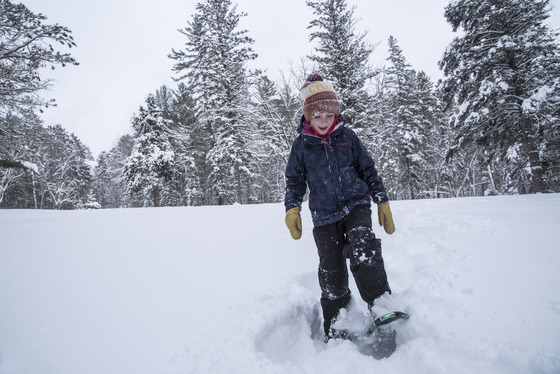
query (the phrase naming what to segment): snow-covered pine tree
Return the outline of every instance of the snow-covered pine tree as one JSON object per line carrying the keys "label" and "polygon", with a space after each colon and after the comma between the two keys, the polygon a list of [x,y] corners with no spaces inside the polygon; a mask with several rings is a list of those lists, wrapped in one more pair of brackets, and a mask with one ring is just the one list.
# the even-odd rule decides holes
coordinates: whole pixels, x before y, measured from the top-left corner
{"label": "snow-covered pine tree", "polygon": [[385,72],[386,96],[389,103],[389,110],[382,131],[385,135],[384,137],[385,161],[390,167],[383,170],[393,175],[390,179],[393,183],[393,188],[396,192],[396,199],[412,199],[417,197],[422,188],[422,178],[426,168],[424,150],[425,139],[423,124],[421,124],[419,104],[416,95],[416,73],[408,63],[394,37],[390,36],[388,41],[389,49],[388,66]]}
{"label": "snow-covered pine tree", "polygon": [[[169,198],[170,205],[198,205],[202,203],[200,198],[201,194],[199,169],[196,157],[200,152],[201,139],[196,132],[198,124],[195,114],[194,102],[184,83],[179,83],[176,91],[172,91],[165,86],[156,91],[155,98],[162,110],[163,119],[169,120],[168,136],[175,155],[175,171],[173,177],[169,182]],[[192,139],[196,139],[197,143]]]}
{"label": "snow-covered pine tree", "polygon": [[197,117],[202,128],[201,135],[209,134],[204,140],[210,145],[206,158],[207,164],[204,171],[207,178],[204,188],[207,193],[207,204],[230,204],[236,202],[243,202],[246,197],[243,190],[251,176],[250,170],[246,167],[250,156],[246,143],[253,131],[246,118],[249,107],[249,73],[247,67],[247,62],[257,57],[250,45],[254,42],[247,34],[246,30],[238,30],[239,19],[247,14],[237,12],[230,0],[207,0],[196,5],[196,12],[186,28],[179,31],[187,37],[184,50],[173,50],[169,57],[177,61],[172,70],[180,74],[178,80],[185,80],[198,106]]}
{"label": "snow-covered pine tree", "polygon": [[257,202],[270,203],[278,189],[278,174],[279,168],[277,164],[278,160],[278,149],[283,145],[275,140],[281,119],[279,111],[275,107],[274,103],[276,95],[276,91],[274,83],[266,76],[262,76],[257,80],[252,97],[253,110],[250,117],[255,126],[255,130],[251,144],[253,151],[252,163],[249,167],[254,171],[255,178],[253,180],[250,190],[251,202]]}
{"label": "snow-covered pine tree", "polygon": [[15,208],[77,209],[87,202],[91,191],[92,173],[89,163],[92,159],[90,150],[73,134],[69,133],[59,125],[55,126],[43,127],[42,122],[33,112],[28,111],[19,115],[7,115],[1,119],[8,136],[0,136],[0,153],[4,158],[20,165],[20,167],[0,168],[0,203],[2,207]]}
{"label": "snow-covered pine tree", "polygon": [[181,141],[177,136],[177,142],[174,142],[174,146],[178,155],[189,159],[189,163],[192,162],[185,171],[185,193],[186,205],[201,205],[210,204],[211,194],[207,190],[207,184],[209,180],[209,165],[207,161],[207,156],[211,148],[210,140],[212,140],[210,124],[206,121],[198,121],[201,112],[200,108],[193,96],[193,92],[185,82],[179,82],[174,92],[172,120],[176,125],[175,128],[183,139]]}
{"label": "snow-covered pine tree", "polygon": [[459,145],[475,144],[486,157],[486,162],[496,158],[508,164],[509,174],[503,178],[510,184],[502,187],[502,191],[516,193],[559,191],[558,175],[560,142],[559,133],[560,115],[558,111],[560,104],[560,56],[557,36],[545,22],[549,16],[550,0],[457,0],[446,6],[445,15],[455,32],[461,28],[463,33],[449,45],[440,63],[446,77],[443,84],[443,92],[448,103],[457,105],[458,109],[454,119]]}
{"label": "snow-covered pine tree", "polygon": [[448,117],[444,109],[444,104],[430,77],[425,72],[421,71],[415,74],[415,104],[413,108],[415,122],[424,139],[424,143],[419,145],[423,160],[422,164],[421,181],[422,187],[418,197],[423,198],[437,198],[454,196],[453,177],[456,169],[453,164],[447,162],[447,152],[451,144],[452,134],[448,122]]}
{"label": "snow-covered pine tree", "polygon": [[316,40],[318,45],[315,49],[315,53],[308,57],[317,64],[317,69],[325,78],[334,82],[340,100],[343,114],[348,123],[358,130],[370,126],[368,110],[371,106],[371,97],[367,90],[368,83],[377,73],[370,67],[369,58],[374,47],[365,40],[367,33],[358,34],[356,30],[356,21],[354,17],[355,7],[348,8],[346,0],[331,0],[311,1],[307,0],[306,4],[313,9],[313,13],[318,17],[310,22],[309,28],[314,30],[310,35],[310,41]]}
{"label": "snow-covered pine tree", "polygon": [[[133,198],[128,191],[126,177],[124,174],[124,169],[127,158],[131,155],[135,144],[133,135],[127,134],[120,137],[115,146],[107,153],[102,152],[98,158],[98,163],[95,170],[95,176],[94,192],[98,202],[102,204],[102,208],[121,208],[135,206],[142,206],[140,199],[135,203]],[[105,204],[101,203],[102,196],[105,196],[103,200]],[[105,162],[101,162],[102,156]],[[97,181],[98,177],[102,180]]]}
{"label": "snow-covered pine tree", "polygon": [[372,144],[377,145],[370,149],[378,163],[392,199],[411,199],[427,197],[441,197],[442,193],[439,189],[439,173],[447,172],[445,165],[445,140],[448,136],[445,127],[445,117],[442,103],[437,94],[429,77],[423,72],[416,72],[407,61],[396,39],[392,35],[388,41],[389,50],[388,63],[378,77],[373,106],[371,110],[374,126],[364,133],[367,139],[373,139]]}
{"label": "snow-covered pine tree", "polygon": [[255,177],[253,190],[254,200],[262,203],[279,202],[283,199],[285,187],[284,172],[291,145],[296,135],[296,129],[301,111],[301,99],[298,91],[293,89],[292,85],[282,76],[280,83],[274,83],[267,76],[263,76],[257,81],[252,98],[254,108],[250,116],[255,126],[255,131],[252,144],[253,154],[251,169],[255,171]]}
{"label": "snow-covered pine tree", "polygon": [[69,29],[58,24],[50,25],[43,23],[48,18],[42,14],[35,14],[21,3],[15,4],[8,0],[1,0],[0,5],[0,114],[24,110],[50,104],[38,94],[51,86],[52,80],[40,75],[41,67],[48,67],[54,70],[56,66],[78,65],[77,61],[68,53],[63,53],[55,50],[54,45],[58,44],[70,48],[76,45]]}
{"label": "snow-covered pine tree", "polygon": [[161,109],[157,107],[154,95],[149,95],[146,101],[146,107],[140,107],[139,112],[132,120],[132,125],[135,132],[134,146],[131,155],[125,160],[124,173],[127,183],[127,187],[130,194],[138,194],[143,206],[151,206],[158,207],[162,205],[162,196],[166,188],[165,181],[171,180],[175,170],[175,156],[168,135],[169,120],[165,120],[161,115]]}
{"label": "snow-covered pine tree", "polygon": [[37,163],[42,156],[36,152],[40,149],[39,145],[45,137],[42,122],[36,114],[31,111],[22,116],[16,115],[7,115],[0,118],[2,129],[0,133],[0,163],[4,163],[0,168],[0,208],[38,208],[36,185],[33,180],[38,176],[33,170],[24,168],[24,164],[32,164],[37,168]]}
{"label": "snow-covered pine tree", "polygon": [[[69,48],[76,45],[69,29],[58,24],[50,25],[45,23],[47,17],[42,14],[34,14],[25,5],[7,0],[1,0],[0,6],[0,138],[11,146],[0,150],[0,204],[10,207],[39,207],[39,192],[34,189],[37,185],[35,178],[39,176],[31,172],[33,168],[28,168],[30,160],[25,158],[33,156],[26,150],[17,149],[22,133],[26,134],[26,144],[41,143],[38,133],[29,133],[29,122],[33,109],[51,104],[55,100],[45,100],[41,93],[52,85],[52,80],[40,74],[43,67],[54,69],[59,66],[78,65],[77,61],[68,53],[57,50],[56,45]],[[46,130],[40,125],[38,125],[39,133]],[[79,202],[72,199],[66,206]],[[20,124],[20,128],[11,127],[15,123]],[[20,120],[13,116],[20,115]],[[19,159],[12,159],[15,155]],[[70,192],[67,188],[64,193]]]}
{"label": "snow-covered pine tree", "polygon": [[74,134],[70,134],[60,125],[47,127],[39,144],[39,150],[35,151],[42,156],[37,161],[38,170],[37,183],[41,192],[41,198],[40,207],[52,209],[72,209],[81,208],[87,201],[91,190],[92,172],[89,162],[92,158],[91,151]]}
{"label": "snow-covered pine tree", "polygon": [[175,129],[179,136],[173,138],[173,142],[177,155],[185,161],[185,165],[183,170],[185,205],[202,205],[204,202],[204,195],[201,183],[205,176],[201,174],[205,166],[205,156],[207,153],[208,145],[205,141],[205,136],[200,132],[203,128],[198,120],[196,113],[196,104],[185,83],[179,83],[177,87],[173,101],[174,114],[175,116],[174,121],[178,124]]}
{"label": "snow-covered pine tree", "polygon": [[111,202],[111,191],[114,184],[115,184],[109,172],[109,155],[107,151],[102,151],[97,158],[97,161],[93,171],[94,172],[93,185],[92,187],[95,199],[100,205],[101,208],[114,207],[110,206]]}

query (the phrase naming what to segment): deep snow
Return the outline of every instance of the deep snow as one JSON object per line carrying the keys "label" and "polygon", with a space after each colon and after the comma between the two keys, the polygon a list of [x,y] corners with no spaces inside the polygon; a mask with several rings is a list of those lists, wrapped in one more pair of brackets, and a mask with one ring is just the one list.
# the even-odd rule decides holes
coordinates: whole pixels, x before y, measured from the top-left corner
{"label": "deep snow", "polygon": [[[284,210],[281,204],[243,206],[73,211],[0,210],[0,374],[40,373],[44,374],[245,373],[560,373],[560,285],[558,269],[560,262],[560,194],[391,202],[397,230],[391,237],[376,229],[382,239],[385,260],[393,295],[381,297],[375,308],[378,313],[399,309],[411,313],[411,320],[397,322],[399,348],[390,358],[378,361],[360,354],[351,342],[322,343],[320,333],[319,289],[316,274],[317,261],[308,209],[303,208],[304,230],[302,240],[293,241],[283,223]],[[352,310],[344,314],[346,323],[364,322],[367,308],[357,299]]]}

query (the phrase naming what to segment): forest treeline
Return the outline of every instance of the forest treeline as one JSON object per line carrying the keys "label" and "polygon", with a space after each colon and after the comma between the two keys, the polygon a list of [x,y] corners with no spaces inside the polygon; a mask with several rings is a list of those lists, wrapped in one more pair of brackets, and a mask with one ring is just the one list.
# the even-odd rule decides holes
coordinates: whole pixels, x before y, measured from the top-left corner
{"label": "forest treeline", "polygon": [[40,117],[41,108],[52,104],[40,94],[53,83],[40,75],[41,69],[79,64],[70,54],[57,51],[55,45],[68,49],[76,46],[70,29],[59,25],[48,25],[46,16],[34,13],[24,5],[0,0],[0,207],[63,209],[275,203],[284,200],[284,169],[303,109],[298,89],[308,74],[316,71],[335,84],[346,123],[357,132],[373,156],[392,200],[552,192],[560,192],[560,61],[559,36],[546,22],[551,12],[549,0],[454,0],[445,7],[445,18],[458,35],[446,48],[439,63],[445,77],[437,82],[408,63],[397,39],[389,37],[384,68],[373,68],[369,61],[375,48],[367,33],[356,30],[356,8],[344,0],[306,1],[315,16],[308,26],[314,50],[275,81],[259,70],[249,69],[249,62],[258,59],[252,45],[254,41],[248,31],[238,28],[241,17],[247,17],[229,0],[200,0],[181,33],[185,41],[183,46],[170,46],[169,58],[173,60],[174,87],[164,86],[148,95],[131,119],[132,135],[123,135],[112,149],[101,152],[95,161],[88,147],[61,126],[46,125]]}

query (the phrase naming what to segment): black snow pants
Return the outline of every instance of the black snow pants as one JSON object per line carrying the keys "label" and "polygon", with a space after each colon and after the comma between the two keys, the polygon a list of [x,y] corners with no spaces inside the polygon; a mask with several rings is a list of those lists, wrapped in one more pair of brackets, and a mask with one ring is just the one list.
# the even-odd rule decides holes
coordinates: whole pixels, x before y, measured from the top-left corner
{"label": "black snow pants", "polygon": [[387,278],[381,251],[381,240],[376,238],[372,228],[372,213],[370,205],[359,205],[351,211],[349,215],[340,221],[324,226],[315,227],[312,232],[318,249],[319,261],[318,277],[322,292],[321,303],[323,312],[325,333],[329,335],[331,325],[338,316],[340,309],[345,308],[351,300],[351,294],[348,284],[348,273],[346,259],[349,259],[351,270],[361,297],[369,305],[373,305],[374,300],[387,292],[391,293]]}

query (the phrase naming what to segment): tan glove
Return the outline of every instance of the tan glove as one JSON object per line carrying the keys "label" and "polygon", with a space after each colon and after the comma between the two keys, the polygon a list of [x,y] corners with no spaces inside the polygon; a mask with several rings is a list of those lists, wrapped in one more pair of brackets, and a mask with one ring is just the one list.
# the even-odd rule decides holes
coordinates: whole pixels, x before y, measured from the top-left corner
{"label": "tan glove", "polygon": [[378,220],[381,227],[382,225],[387,234],[391,234],[395,232],[395,226],[393,221],[392,214],[390,209],[389,202],[378,203]]}
{"label": "tan glove", "polygon": [[286,213],[285,219],[285,223],[288,228],[293,239],[297,240],[301,238],[302,234],[302,222],[300,213],[301,211],[301,207],[296,207],[289,209]]}

